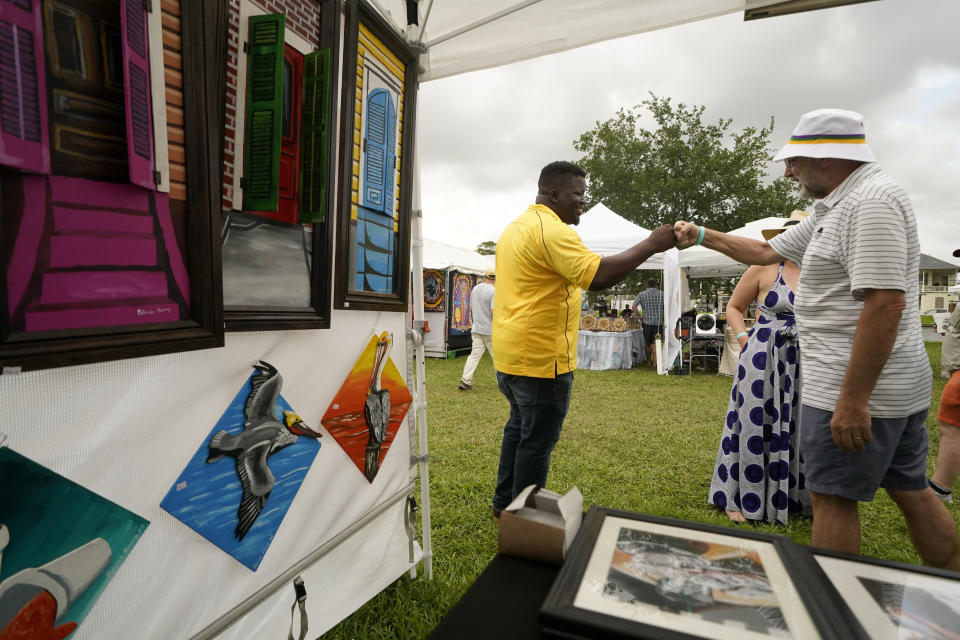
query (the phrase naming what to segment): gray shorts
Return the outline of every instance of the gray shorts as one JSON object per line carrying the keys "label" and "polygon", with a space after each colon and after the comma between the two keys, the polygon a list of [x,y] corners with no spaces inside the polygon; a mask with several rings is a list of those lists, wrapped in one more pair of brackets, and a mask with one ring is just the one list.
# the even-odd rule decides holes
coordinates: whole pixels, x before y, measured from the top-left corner
{"label": "gray shorts", "polygon": [[863,452],[846,452],[837,447],[832,438],[830,422],[834,413],[802,404],[800,415],[801,449],[805,466],[805,479],[807,488],[814,492],[838,496],[857,501],[872,501],[878,487],[895,490],[921,490],[927,487],[926,471],[927,465],[928,441],[926,426],[927,409],[903,418],[871,418],[871,440]]}

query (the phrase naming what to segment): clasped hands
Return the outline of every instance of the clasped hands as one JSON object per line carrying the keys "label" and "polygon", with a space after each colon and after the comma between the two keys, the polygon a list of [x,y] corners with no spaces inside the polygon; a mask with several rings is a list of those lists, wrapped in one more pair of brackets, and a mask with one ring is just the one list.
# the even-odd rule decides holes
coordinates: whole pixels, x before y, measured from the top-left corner
{"label": "clasped hands", "polygon": [[675,240],[675,246],[679,249],[685,249],[696,244],[701,231],[701,227],[693,223],[682,221],[678,221],[673,225],[673,229]]}
{"label": "clasped hands", "polygon": [[655,252],[662,252],[674,247],[683,249],[696,244],[700,231],[700,227],[693,223],[678,221],[674,225],[664,224],[659,226],[652,230],[648,240]]}

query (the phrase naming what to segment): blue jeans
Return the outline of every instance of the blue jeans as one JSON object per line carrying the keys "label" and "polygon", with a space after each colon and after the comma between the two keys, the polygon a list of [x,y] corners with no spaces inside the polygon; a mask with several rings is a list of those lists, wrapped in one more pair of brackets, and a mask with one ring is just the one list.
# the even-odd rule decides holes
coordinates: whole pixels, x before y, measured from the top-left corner
{"label": "blue jeans", "polygon": [[568,410],[573,380],[573,372],[558,375],[554,378],[535,378],[502,373],[498,371],[496,375],[499,388],[510,403],[510,415],[504,429],[493,508],[501,511],[527,486],[534,484],[541,488],[545,485],[549,468],[551,453],[559,438],[564,418]]}

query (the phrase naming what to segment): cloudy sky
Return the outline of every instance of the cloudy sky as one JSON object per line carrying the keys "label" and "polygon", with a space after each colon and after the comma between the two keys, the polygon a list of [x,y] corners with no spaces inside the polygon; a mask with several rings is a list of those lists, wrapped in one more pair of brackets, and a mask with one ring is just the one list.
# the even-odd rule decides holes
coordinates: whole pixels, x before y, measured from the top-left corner
{"label": "cloudy sky", "polygon": [[[422,83],[419,100],[419,140],[425,237],[472,249],[483,240],[496,240],[504,226],[534,201],[539,168],[555,159],[577,160],[573,140],[623,107],[636,106],[651,93],[692,105],[706,105],[705,120],[732,118],[732,130],[764,126],[775,117],[774,146],[786,142],[801,113],[825,106],[857,110],[865,115],[867,139],[883,167],[908,189],[918,218],[922,252],[959,264],[950,254],[960,246],[960,52],[956,32],[960,19],[959,0],[881,0],[852,6],[747,22],[735,14],[615,40],[529,61]],[[780,162],[770,172],[783,172]],[[653,126],[648,113],[644,125]]]}

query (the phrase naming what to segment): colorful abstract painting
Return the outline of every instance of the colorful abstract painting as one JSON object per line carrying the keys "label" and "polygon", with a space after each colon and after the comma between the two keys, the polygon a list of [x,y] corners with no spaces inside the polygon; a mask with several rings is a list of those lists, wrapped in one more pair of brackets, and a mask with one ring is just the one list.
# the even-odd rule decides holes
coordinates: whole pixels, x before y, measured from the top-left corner
{"label": "colorful abstract painting", "polygon": [[318,452],[320,434],[303,423],[280,393],[282,378],[276,368],[261,360],[200,446],[161,503],[161,507],[250,569],[256,571]]}
{"label": "colorful abstract painting", "polygon": [[368,480],[374,480],[412,401],[412,397],[400,373],[389,356],[393,339],[392,334],[386,331],[371,338],[322,418],[322,425],[336,440]]}
{"label": "colorful abstract painting", "polygon": [[470,303],[472,289],[475,284],[475,276],[454,272],[452,276],[449,315],[449,330],[451,334],[456,335],[466,333],[471,327]]}
{"label": "colorful abstract painting", "polygon": [[27,638],[60,639],[68,637],[83,620],[148,526],[148,521],[120,506],[7,448],[0,448],[0,638]]}
{"label": "colorful abstract painting", "polygon": [[424,309],[430,311],[444,311],[445,307],[444,284],[444,274],[441,270],[431,269],[423,269],[424,285]]}

